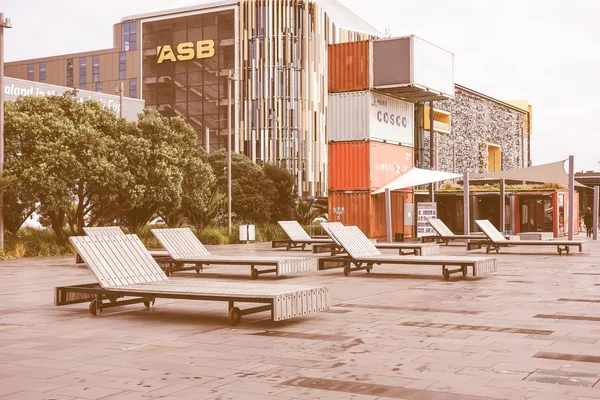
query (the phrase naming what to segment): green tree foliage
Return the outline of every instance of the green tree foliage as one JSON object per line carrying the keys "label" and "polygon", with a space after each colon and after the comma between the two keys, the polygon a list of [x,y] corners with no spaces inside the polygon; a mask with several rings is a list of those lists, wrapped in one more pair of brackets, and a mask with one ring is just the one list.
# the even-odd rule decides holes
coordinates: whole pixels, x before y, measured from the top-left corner
{"label": "green tree foliage", "polygon": [[304,199],[300,198],[296,200],[295,214],[295,218],[300,224],[307,225],[309,224],[316,218],[323,216],[327,211],[326,207],[318,203],[316,199],[306,198]]}
{"label": "green tree foliage", "polygon": [[269,182],[269,185],[274,188],[274,194],[271,211],[271,222],[275,223],[278,221],[293,219],[294,215],[294,210],[297,197],[295,189],[295,181],[293,175],[284,167],[274,164],[266,164],[263,169],[266,178]]}
{"label": "green tree foliage", "polygon": [[5,128],[6,144],[6,175],[12,185],[23,197],[40,204],[39,211],[44,220],[48,221],[60,240],[67,236],[64,230],[67,223],[72,232],[80,233],[87,217],[100,202],[109,202],[115,199],[118,193],[130,184],[130,177],[126,170],[127,160],[118,150],[115,134],[118,130],[119,122],[112,112],[93,101],[80,102],[72,90],[60,96],[38,97],[25,97],[7,107]]}
{"label": "green tree foliage", "polygon": [[116,118],[113,112],[94,101],[80,101],[73,90],[61,96],[35,97],[24,97],[6,106],[6,163],[4,187],[10,230],[17,229],[38,204],[42,224],[51,226],[60,240],[64,240],[69,233],[81,234],[84,225],[103,225],[117,221],[127,226],[134,234],[156,214],[167,215],[174,225],[192,204],[200,209],[209,204],[215,179],[211,169],[203,160],[196,146],[196,133],[182,118],[166,118],[154,111],[145,111],[136,123]]}
{"label": "green tree foliage", "polygon": [[[239,154],[232,154],[232,210],[243,223],[261,223],[270,221],[273,202],[275,195],[275,191],[271,184],[271,181],[267,180],[261,167],[255,164],[246,156]],[[227,195],[227,178],[225,174],[227,163],[227,152],[224,150],[220,150],[207,155],[207,159],[213,170],[221,193]]]}
{"label": "green tree foliage", "polygon": [[154,111],[146,110],[140,116],[136,130],[123,141],[123,151],[130,155],[129,171],[133,174],[135,185],[122,202],[127,210],[123,215],[123,221],[130,231],[136,233],[152,219],[155,214],[164,215],[171,226],[178,226],[178,218],[185,214],[182,205],[196,202],[201,205],[207,203],[210,197],[210,186],[214,179],[211,169],[203,163],[196,145],[196,132],[181,118],[167,118]]}

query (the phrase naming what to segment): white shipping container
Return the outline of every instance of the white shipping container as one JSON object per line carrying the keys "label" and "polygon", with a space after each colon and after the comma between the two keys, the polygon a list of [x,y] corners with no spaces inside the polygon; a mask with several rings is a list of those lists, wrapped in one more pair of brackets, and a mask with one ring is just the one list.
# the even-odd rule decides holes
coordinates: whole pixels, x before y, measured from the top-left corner
{"label": "white shipping container", "polygon": [[416,36],[411,36],[411,45],[413,49],[413,84],[425,88],[439,92],[450,97],[454,97],[454,55],[443,49]]}
{"label": "white shipping container", "polygon": [[370,91],[356,91],[358,92],[329,93],[327,120],[327,141],[377,140],[401,144],[409,147],[413,147],[414,129],[414,104]]}

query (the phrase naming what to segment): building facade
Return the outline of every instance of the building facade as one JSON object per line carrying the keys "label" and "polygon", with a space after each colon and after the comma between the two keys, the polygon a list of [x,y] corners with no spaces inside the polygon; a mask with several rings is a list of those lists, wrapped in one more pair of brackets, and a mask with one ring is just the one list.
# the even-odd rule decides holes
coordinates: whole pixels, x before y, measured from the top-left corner
{"label": "building facade", "polygon": [[[532,131],[532,108],[527,101],[502,101],[457,84],[455,88],[455,99],[433,102],[434,114],[433,150],[431,146],[431,135],[429,129],[429,103],[416,105],[416,113],[423,115],[417,120],[426,122],[417,129],[415,144],[415,157],[418,166],[454,173],[470,172],[475,173],[494,172],[502,170],[531,167],[530,142]],[[447,123],[438,123],[446,117]]]}
{"label": "building facade", "polygon": [[[327,44],[364,40],[378,36],[379,32],[340,4],[337,0],[225,0],[201,5],[126,17],[114,25],[113,48],[95,51],[6,63],[5,74],[11,77],[112,94],[123,81],[126,96],[144,99],[147,108],[155,109],[167,116],[181,116],[196,129],[199,145],[211,151],[227,147],[230,127],[233,151],[247,155],[256,163],[278,163],[286,166],[297,178],[299,194],[320,196],[326,193],[327,161],[326,157],[327,73]],[[230,105],[232,116],[228,116]]]}

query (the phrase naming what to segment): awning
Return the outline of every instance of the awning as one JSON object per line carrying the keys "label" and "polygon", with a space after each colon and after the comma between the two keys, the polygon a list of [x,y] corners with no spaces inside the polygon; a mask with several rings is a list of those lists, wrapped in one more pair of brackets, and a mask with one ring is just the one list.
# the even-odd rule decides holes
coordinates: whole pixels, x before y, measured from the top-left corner
{"label": "awning", "polygon": [[384,193],[387,188],[391,191],[441,181],[454,179],[464,176],[461,174],[449,173],[440,171],[428,170],[416,168],[412,168],[405,173],[372,192],[372,194]]}
{"label": "awning", "polygon": [[[567,160],[535,166],[525,168],[477,174],[470,175],[470,178],[490,178],[523,181],[530,182],[551,183],[569,186],[568,166],[565,164],[569,161]],[[588,187],[581,184],[575,181],[575,186],[582,187]]]}

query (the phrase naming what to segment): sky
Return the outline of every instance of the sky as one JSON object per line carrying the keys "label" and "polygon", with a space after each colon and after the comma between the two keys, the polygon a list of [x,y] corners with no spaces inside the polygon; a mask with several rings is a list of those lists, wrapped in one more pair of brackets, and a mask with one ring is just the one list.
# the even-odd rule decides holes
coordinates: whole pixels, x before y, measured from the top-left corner
{"label": "sky", "polygon": [[[600,1],[593,0],[447,0],[408,1],[404,0],[338,0],[380,31],[390,30],[392,36],[416,35],[455,54],[455,82],[500,100],[525,99],[533,106],[532,160],[534,165],[565,159],[574,154],[576,171],[600,170],[600,120],[600,62],[600,24],[597,20],[600,13]],[[126,0],[83,1],[79,0],[30,1],[0,0],[0,9],[12,22],[13,28],[5,31],[5,61],[11,61],[107,48],[112,47],[112,25],[125,16],[150,11],[174,8],[204,1]]]}

